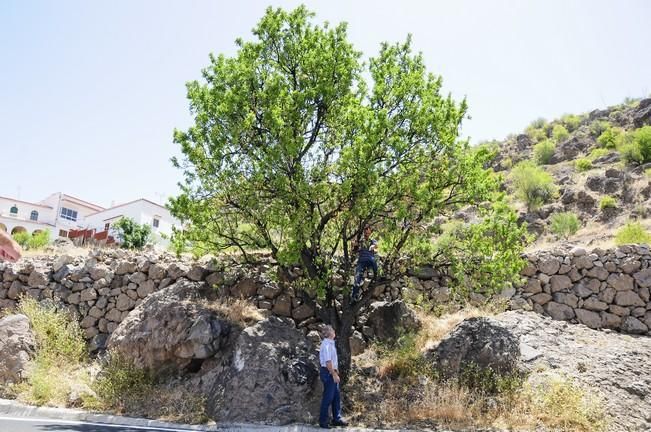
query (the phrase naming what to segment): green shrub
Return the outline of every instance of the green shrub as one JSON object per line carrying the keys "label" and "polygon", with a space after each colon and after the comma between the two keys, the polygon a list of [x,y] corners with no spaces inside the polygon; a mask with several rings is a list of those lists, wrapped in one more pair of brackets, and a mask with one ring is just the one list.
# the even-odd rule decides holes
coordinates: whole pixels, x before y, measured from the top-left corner
{"label": "green shrub", "polygon": [[609,127],[601,133],[597,139],[597,141],[602,148],[610,149],[614,149],[619,148],[622,144],[624,140],[624,133],[623,129],[614,127]]}
{"label": "green shrub", "polygon": [[615,198],[610,196],[605,196],[601,198],[600,203],[600,209],[602,210],[610,208],[616,208],[617,206],[617,202]]}
{"label": "green shrub", "polygon": [[151,391],[154,384],[153,376],[150,371],[138,367],[130,360],[125,357],[114,352],[110,352],[106,362],[97,378],[93,384],[92,388],[96,392],[98,400],[101,401],[102,406],[121,410],[131,405],[139,404],[142,399]]}
{"label": "green shrub", "polygon": [[640,163],[644,163],[651,162],[651,126],[645,126],[638,129],[633,132],[633,143],[638,149],[641,159]]}
{"label": "green shrub", "polygon": [[505,157],[500,163],[501,167],[507,170],[511,169],[513,165],[513,162],[511,158],[509,157]]}
{"label": "green shrub", "polygon": [[140,225],[132,219],[123,217],[114,224],[113,227],[117,232],[117,236],[120,242],[121,247],[128,249],[141,249],[151,241],[151,226],[144,224]]}
{"label": "green shrub", "polygon": [[561,117],[561,121],[567,129],[568,131],[572,132],[576,130],[579,126],[581,122],[581,116],[576,115],[572,114],[568,114]]}
{"label": "green shrub", "polygon": [[552,137],[555,142],[560,142],[565,140],[569,137],[569,133],[567,129],[562,125],[558,124],[553,127],[552,132]]}
{"label": "green shrub", "polygon": [[608,149],[604,148],[596,148],[592,150],[588,156],[589,160],[593,161],[612,152]]}
{"label": "green shrub", "polygon": [[647,168],[645,171],[646,176],[651,177],[651,168]]}
{"label": "green shrub", "polygon": [[86,345],[79,323],[66,312],[57,311],[53,304],[41,304],[31,297],[24,296],[21,300],[18,308],[19,312],[27,316],[35,335],[39,356],[51,359],[58,359],[70,363],[78,363],[86,359]]}
{"label": "green shrub", "polygon": [[28,249],[39,249],[49,244],[50,242],[50,234],[49,230],[43,230],[38,232],[33,233],[31,237],[28,242]]}
{"label": "green shrub", "polygon": [[31,238],[31,235],[26,231],[20,231],[13,234],[12,235],[13,239],[23,248],[27,248],[28,245]]}
{"label": "green shrub", "polygon": [[470,388],[475,390],[482,394],[489,394],[493,395],[500,394],[510,394],[521,388],[523,384],[523,377],[518,374],[500,374],[496,372],[492,368],[486,367],[481,367],[473,363],[466,363],[461,369],[459,376],[459,384],[464,387]]}
{"label": "green shrub", "polygon": [[551,231],[556,235],[565,239],[576,233],[579,229],[580,223],[577,215],[571,212],[565,212],[552,215],[551,220]]}
{"label": "green shrub", "polygon": [[575,161],[575,165],[578,171],[584,172],[589,170],[592,169],[592,161],[588,158],[580,158]]}
{"label": "green shrub", "polygon": [[544,129],[547,124],[547,122],[544,118],[540,117],[531,122],[529,126],[528,125],[528,129]]}
{"label": "green shrub", "polygon": [[549,202],[557,196],[558,190],[551,175],[541,168],[529,161],[525,161],[516,165],[513,169],[510,176],[514,192],[517,198],[525,203],[529,210],[534,210],[541,205]]}
{"label": "green shrub", "polygon": [[590,132],[593,137],[598,137],[605,131],[610,128],[611,128],[611,126],[609,122],[604,120],[598,120],[590,124]]}
{"label": "green shrub", "polygon": [[399,337],[395,342],[381,345],[377,347],[380,358],[380,375],[394,378],[405,377],[409,377],[428,376],[432,378],[436,378],[436,372],[431,363],[427,361],[422,352],[418,349],[417,340],[417,335],[412,333],[408,333]]}
{"label": "green shrub", "polygon": [[640,222],[629,222],[617,231],[615,238],[615,242],[617,245],[632,244],[651,244],[651,234],[642,226]]}
{"label": "green shrub", "polygon": [[549,163],[554,153],[556,148],[556,144],[550,140],[546,139],[546,140],[540,142],[534,146],[534,158],[537,164],[542,165]]}
{"label": "green shrub", "polygon": [[547,139],[547,135],[544,129],[531,129],[527,128],[526,133],[534,142],[539,142],[544,140]]}

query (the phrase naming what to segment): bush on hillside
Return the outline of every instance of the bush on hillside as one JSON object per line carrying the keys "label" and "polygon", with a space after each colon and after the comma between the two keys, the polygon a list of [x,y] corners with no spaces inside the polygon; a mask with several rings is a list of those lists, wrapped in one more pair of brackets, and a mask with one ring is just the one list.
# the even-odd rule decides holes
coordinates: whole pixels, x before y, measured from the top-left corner
{"label": "bush on hillside", "polygon": [[597,141],[602,148],[611,149],[615,149],[619,147],[623,142],[625,133],[624,133],[623,129],[614,127],[609,127],[601,133],[597,139]]}
{"label": "bush on hillside", "polygon": [[575,161],[575,167],[576,167],[578,171],[583,172],[592,169],[592,161],[588,158],[580,158]]}
{"label": "bush on hillside", "polygon": [[552,137],[555,142],[561,142],[569,138],[569,133],[567,129],[562,125],[558,124],[553,127],[552,132]]}
{"label": "bush on hillside", "polygon": [[593,137],[598,137],[605,131],[611,127],[610,123],[608,121],[602,120],[598,120],[590,124],[590,132]]}
{"label": "bush on hillside", "polygon": [[651,126],[645,126],[640,128],[633,132],[633,144],[637,147],[641,157],[641,163],[651,162]]}
{"label": "bush on hillside", "polygon": [[532,121],[528,127],[528,128],[535,129],[544,129],[547,124],[547,122],[544,118],[540,117]]}
{"label": "bush on hillside", "polygon": [[535,129],[527,128],[525,132],[534,142],[539,142],[544,140],[547,139],[547,134],[544,129]]}
{"label": "bush on hillside", "polygon": [[556,148],[556,144],[552,141],[547,139],[540,142],[534,146],[534,159],[538,165],[542,165],[549,164],[554,153]]}
{"label": "bush on hillside", "polygon": [[599,158],[609,154],[610,152],[611,154],[611,150],[604,148],[594,148],[590,153],[587,158],[592,161]]}
{"label": "bush on hillside", "polygon": [[575,131],[579,126],[581,122],[581,117],[577,115],[572,114],[568,114],[561,117],[561,121],[570,133],[571,132]]}
{"label": "bush on hillside", "polygon": [[600,209],[602,210],[610,208],[616,208],[617,206],[617,201],[614,197],[610,196],[605,196],[601,198],[600,203]]}
{"label": "bush on hillside", "polygon": [[554,182],[553,177],[543,169],[529,161],[525,161],[516,165],[513,169],[510,176],[514,192],[517,198],[525,203],[530,211],[535,209],[544,204],[549,202],[556,197],[558,193],[558,189]]}
{"label": "bush on hillside", "polygon": [[128,249],[141,249],[148,244],[151,238],[151,226],[144,224],[139,224],[132,219],[123,217],[113,225],[113,229],[116,231],[117,237],[120,243],[121,247]]}
{"label": "bush on hillside", "polygon": [[580,226],[580,223],[577,215],[571,212],[565,212],[552,215],[551,220],[551,232],[560,237],[566,239],[577,232]]}
{"label": "bush on hillside", "polygon": [[651,234],[642,226],[640,222],[629,222],[617,231],[615,238],[615,242],[617,245],[632,244],[647,244],[651,245]]}

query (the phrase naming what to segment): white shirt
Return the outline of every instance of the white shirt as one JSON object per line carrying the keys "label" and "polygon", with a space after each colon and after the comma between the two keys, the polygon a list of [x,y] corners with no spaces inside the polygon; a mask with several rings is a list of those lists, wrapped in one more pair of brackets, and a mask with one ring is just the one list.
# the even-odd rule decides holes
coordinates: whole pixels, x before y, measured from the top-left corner
{"label": "white shirt", "polygon": [[338,369],[338,360],[335,342],[333,339],[325,338],[322,341],[320,349],[320,365],[323,367],[327,367],[326,365],[327,361],[331,361],[333,369]]}

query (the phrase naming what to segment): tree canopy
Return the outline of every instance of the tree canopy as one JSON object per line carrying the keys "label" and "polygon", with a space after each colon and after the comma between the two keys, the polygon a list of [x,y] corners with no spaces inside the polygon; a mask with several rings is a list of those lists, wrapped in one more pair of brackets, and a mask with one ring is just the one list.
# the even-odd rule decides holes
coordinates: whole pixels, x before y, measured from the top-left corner
{"label": "tree canopy", "polygon": [[[169,201],[172,214],[189,223],[185,231],[177,234],[212,251],[236,248],[246,255],[251,249],[268,249],[281,265],[302,265],[306,271],[309,290],[317,293],[335,326],[340,318],[334,311],[336,289],[330,282],[335,262],[349,272],[353,262],[351,243],[361,238],[365,226],[373,227],[380,243],[384,271],[394,271],[399,257],[409,251],[424,259],[437,258],[465,273],[474,265],[490,265],[503,271],[496,277],[509,278],[517,271],[517,253],[523,234],[509,208],[502,203],[495,174],[483,168],[490,155],[486,149],[473,149],[458,136],[467,108],[465,100],[457,102],[442,93],[442,78],[428,72],[422,54],[413,52],[410,37],[400,44],[382,43],[378,55],[364,62],[348,39],[346,24],[316,25],[305,6],[291,11],[269,8],[254,30],[252,40],[237,40],[238,51],[232,56],[210,55],[210,64],[203,72],[203,80],[189,82],[186,87],[195,124],[186,131],[175,131],[174,139],[180,146],[184,157],[172,161],[185,172],[181,195]],[[437,216],[449,215],[464,206],[483,204],[479,211],[485,222],[445,242],[445,251],[431,242]],[[365,301],[353,306],[343,302],[354,316]],[[472,261],[463,257],[476,251]]]}

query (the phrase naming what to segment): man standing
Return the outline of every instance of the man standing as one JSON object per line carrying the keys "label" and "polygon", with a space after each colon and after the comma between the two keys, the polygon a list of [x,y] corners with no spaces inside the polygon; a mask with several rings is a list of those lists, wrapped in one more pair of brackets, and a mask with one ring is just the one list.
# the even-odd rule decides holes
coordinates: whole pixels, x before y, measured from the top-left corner
{"label": "man standing", "polygon": [[321,428],[329,429],[329,410],[332,409],[333,420],[332,426],[345,426],[349,425],[341,418],[341,403],[339,386],[340,380],[338,373],[338,360],[335,342],[335,332],[332,326],[326,324],[322,331],[322,341],[320,349],[320,378],[323,384],[324,388],[320,411],[319,424]]}
{"label": "man standing", "polygon": [[363,234],[363,238],[358,246],[359,251],[358,260],[355,272],[355,276],[351,300],[354,302],[359,300],[359,292],[363,279],[365,270],[369,268],[373,271],[373,279],[376,279],[378,267],[375,256],[375,253],[377,249],[377,241],[371,238],[372,231],[372,227],[366,227]]}
{"label": "man standing", "polygon": [[21,253],[19,245],[6,233],[4,231],[0,231],[0,261],[5,261],[15,262],[21,257]]}

